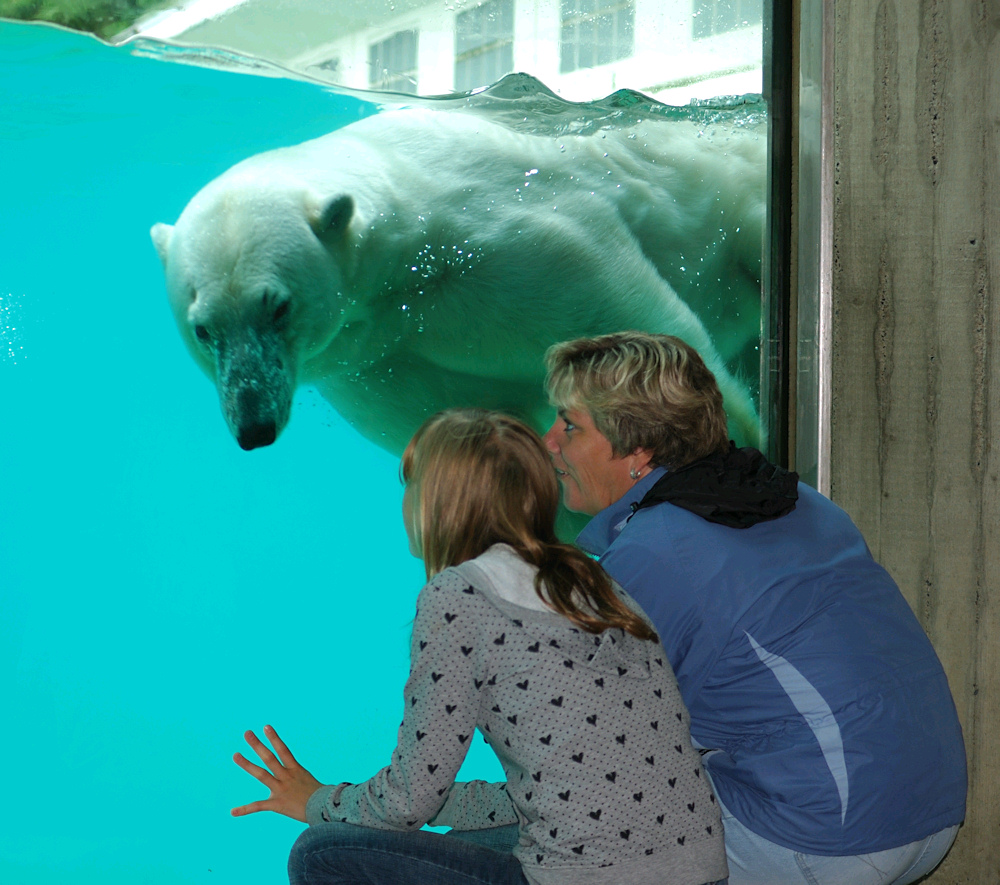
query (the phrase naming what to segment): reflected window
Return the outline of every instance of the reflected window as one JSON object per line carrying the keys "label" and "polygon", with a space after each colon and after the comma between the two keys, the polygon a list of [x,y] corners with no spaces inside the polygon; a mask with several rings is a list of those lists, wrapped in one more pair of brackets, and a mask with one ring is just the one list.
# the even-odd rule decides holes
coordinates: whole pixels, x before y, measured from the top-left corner
{"label": "reflected window", "polygon": [[369,85],[375,89],[413,94],[417,94],[417,46],[418,32],[414,30],[403,30],[395,33],[383,40],[369,45]]}
{"label": "reflected window", "polygon": [[454,87],[456,91],[467,91],[476,87],[494,83],[513,69],[514,17],[514,0],[492,0],[472,9],[459,13],[456,17],[455,64],[455,78]]}
{"label": "reflected window", "polygon": [[698,39],[707,38],[755,25],[762,25],[762,3],[758,0],[694,0],[693,15],[693,38]]}
{"label": "reflected window", "polygon": [[561,0],[561,15],[560,73],[566,73],[575,70],[603,65],[632,56],[634,52],[634,32],[635,4],[630,0]]}
{"label": "reflected window", "polygon": [[342,61],[338,55],[323,61],[315,63],[311,66],[326,72],[335,78],[341,73]]}

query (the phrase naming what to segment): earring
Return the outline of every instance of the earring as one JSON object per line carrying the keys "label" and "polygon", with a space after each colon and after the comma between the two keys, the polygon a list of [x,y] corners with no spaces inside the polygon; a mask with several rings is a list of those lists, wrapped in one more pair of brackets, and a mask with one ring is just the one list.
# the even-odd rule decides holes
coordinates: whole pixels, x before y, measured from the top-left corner
{"label": "earring", "polygon": [[636,470],[635,468],[631,468],[629,472],[630,478],[634,481],[638,479],[641,474],[641,470]]}

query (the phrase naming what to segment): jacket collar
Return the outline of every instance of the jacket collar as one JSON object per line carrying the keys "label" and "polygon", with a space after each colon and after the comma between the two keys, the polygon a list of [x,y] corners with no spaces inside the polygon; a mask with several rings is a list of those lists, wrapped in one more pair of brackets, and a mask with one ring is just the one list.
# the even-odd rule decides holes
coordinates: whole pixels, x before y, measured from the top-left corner
{"label": "jacket collar", "polygon": [[620,499],[596,514],[578,536],[576,541],[577,545],[590,554],[601,557],[616,539],[644,496],[667,471],[662,467],[657,467],[634,484]]}

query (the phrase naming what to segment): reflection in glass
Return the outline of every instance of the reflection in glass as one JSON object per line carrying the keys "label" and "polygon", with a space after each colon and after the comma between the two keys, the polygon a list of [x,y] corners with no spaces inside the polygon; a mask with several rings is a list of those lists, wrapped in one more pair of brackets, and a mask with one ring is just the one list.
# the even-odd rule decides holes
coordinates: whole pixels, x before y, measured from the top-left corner
{"label": "reflection in glass", "polygon": [[693,34],[696,39],[702,39],[762,23],[762,4],[757,0],[695,0],[693,20]]}
{"label": "reflection in glass", "polygon": [[417,51],[418,33],[415,29],[397,32],[379,42],[371,44],[368,49],[369,69],[369,85],[372,89],[413,94],[418,93],[417,70]]}
{"label": "reflection in glass", "polygon": [[609,64],[633,55],[635,46],[634,31],[635,7],[633,0],[561,0],[560,73]]}
{"label": "reflection in glass", "polygon": [[[148,16],[120,34],[118,40],[133,34],[195,46],[212,46],[265,59],[343,87],[438,95],[486,87],[512,71],[530,73],[558,95],[574,101],[590,101],[622,88],[634,89],[671,105],[687,104],[690,100],[761,92],[763,0],[450,0],[446,3],[412,0],[205,0]],[[415,48],[411,36],[405,58],[397,35],[417,31]]]}
{"label": "reflection in glass", "polygon": [[495,82],[513,69],[514,22],[514,0],[491,0],[477,7],[457,13],[455,21],[456,32],[455,49],[455,91],[462,92]]}

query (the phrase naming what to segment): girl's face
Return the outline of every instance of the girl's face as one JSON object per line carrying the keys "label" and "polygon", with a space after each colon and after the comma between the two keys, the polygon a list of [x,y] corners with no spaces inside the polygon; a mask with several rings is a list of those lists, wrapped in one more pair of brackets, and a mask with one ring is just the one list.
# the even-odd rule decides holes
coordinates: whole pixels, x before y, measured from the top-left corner
{"label": "girl's face", "polygon": [[629,469],[644,468],[650,459],[639,453],[622,457],[616,457],[608,440],[596,427],[589,413],[583,410],[560,409],[558,418],[543,438],[551,457],[563,491],[563,502],[567,509],[593,516],[622,497],[634,483]]}
{"label": "girl's face", "polygon": [[422,559],[422,552],[420,548],[416,523],[417,513],[416,491],[412,483],[407,483],[404,489],[402,505],[402,510],[404,525],[409,543],[409,551],[414,557]]}

